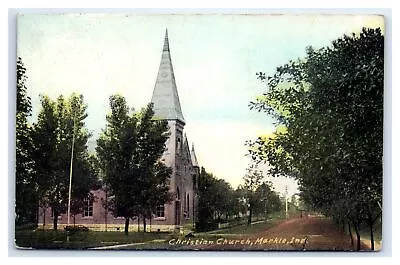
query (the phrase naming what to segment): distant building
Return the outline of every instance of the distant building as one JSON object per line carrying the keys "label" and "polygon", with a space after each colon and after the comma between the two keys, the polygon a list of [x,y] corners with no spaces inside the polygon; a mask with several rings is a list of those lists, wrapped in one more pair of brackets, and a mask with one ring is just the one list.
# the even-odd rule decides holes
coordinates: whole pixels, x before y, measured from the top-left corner
{"label": "distant building", "polygon": [[[168,166],[172,168],[173,172],[170,181],[170,190],[174,195],[174,199],[170,203],[158,206],[155,215],[149,220],[147,220],[147,230],[154,231],[171,231],[183,225],[194,225],[197,218],[197,206],[198,202],[197,193],[197,189],[199,173],[199,166],[195,154],[194,145],[190,148],[184,131],[185,121],[182,112],[174,75],[169,46],[168,34],[166,31],[160,66],[151,101],[154,103],[154,108],[155,116],[161,119],[167,120],[170,128],[170,136],[166,143],[167,148],[162,157],[162,161]],[[124,217],[115,217],[102,206],[106,198],[106,192],[102,189],[91,191],[94,196],[94,200],[89,200],[85,201],[85,208],[82,213],[70,218],[70,224],[82,224],[93,230],[124,231]],[[52,212],[50,208],[39,209],[39,227],[52,228]],[[67,214],[62,214],[59,218],[58,223],[60,228],[67,224]],[[138,231],[137,219],[131,221],[129,231]],[[141,223],[139,229],[143,229]]]}

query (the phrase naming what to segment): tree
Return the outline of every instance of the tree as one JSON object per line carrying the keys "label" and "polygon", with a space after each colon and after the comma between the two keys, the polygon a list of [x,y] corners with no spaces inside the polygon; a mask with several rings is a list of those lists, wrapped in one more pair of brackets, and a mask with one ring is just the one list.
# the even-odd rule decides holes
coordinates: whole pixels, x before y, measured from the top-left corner
{"label": "tree", "polygon": [[198,214],[199,218],[196,227],[198,230],[203,231],[211,230],[217,228],[218,224],[224,220],[228,221],[230,216],[237,215],[241,209],[239,203],[239,197],[237,194],[227,182],[222,179],[216,178],[213,174],[209,173],[202,167],[200,172],[198,185],[199,193]]}
{"label": "tree", "polygon": [[145,227],[146,218],[150,217],[155,211],[157,206],[170,201],[171,195],[169,192],[169,179],[172,172],[170,168],[160,161],[162,155],[165,150],[165,143],[169,136],[168,131],[169,130],[167,122],[162,120],[157,120],[153,118],[154,114],[151,103],[139,113],[130,113],[124,97],[119,95],[115,95],[110,97],[111,114],[106,116],[107,123],[106,127],[97,141],[97,146],[96,150],[99,158],[102,169],[105,172],[104,181],[109,190],[110,202],[109,204],[114,216],[121,216],[125,218],[125,233],[128,233],[129,225],[129,219],[135,217],[143,217]]}
{"label": "tree", "polygon": [[262,184],[264,176],[263,177],[262,171],[260,171],[257,167],[257,166],[252,164],[245,170],[247,171],[244,177],[244,185],[243,187],[245,191],[245,195],[247,202],[249,214],[248,216],[248,220],[247,224],[250,225],[251,223],[253,213],[254,209],[258,203],[257,204],[258,200],[256,192]]}
{"label": "tree", "polygon": [[168,122],[161,120],[155,120],[154,117],[153,104],[151,103],[146,106],[138,115],[137,136],[136,164],[138,168],[138,175],[141,192],[139,198],[139,213],[143,216],[144,232],[146,232],[146,218],[151,218],[152,215],[156,213],[157,206],[162,205],[172,200],[172,195],[169,191],[169,180],[173,170],[160,161],[162,155],[166,148],[166,142],[169,137],[169,132]]}
{"label": "tree", "polygon": [[384,38],[379,29],[367,29],[363,28],[359,35],[344,36],[334,41],[330,47],[326,47],[316,50],[308,47],[306,59],[293,61],[278,68],[274,76],[266,77],[264,73],[259,73],[258,77],[267,83],[267,91],[254,102],[250,102],[250,107],[266,112],[276,118],[278,129],[272,138],[259,138],[249,145],[252,158],[267,161],[271,167],[271,174],[282,174],[294,177],[299,181],[302,200],[306,203],[330,216],[340,219],[347,219],[355,228],[358,240],[357,249],[361,248],[359,230],[361,223],[367,223],[371,232],[371,245],[373,250],[373,224],[381,216],[382,194],[383,116]]}
{"label": "tree", "polygon": [[253,202],[253,208],[254,214],[260,215],[264,215],[267,220],[268,213],[277,212],[281,210],[282,208],[282,202],[278,194],[273,190],[272,183],[268,181],[265,181],[256,189],[255,194],[255,198]]}
{"label": "tree", "polygon": [[27,96],[27,88],[25,84],[27,79],[26,73],[26,69],[20,57],[18,57],[17,64],[16,109],[16,166],[15,170],[16,184],[15,212],[16,216],[15,220],[16,224],[33,223],[37,222],[38,197],[37,192],[37,188],[35,176],[35,164],[33,158],[34,143],[32,139],[32,128],[28,122],[28,118],[31,114],[31,100],[29,96]]}
{"label": "tree", "polygon": [[82,95],[72,94],[67,101],[61,94],[55,102],[46,96],[41,96],[42,108],[38,116],[38,121],[34,125],[34,141],[36,145],[34,156],[37,167],[37,181],[40,206],[44,208],[51,207],[53,216],[53,228],[57,231],[58,216],[66,211],[68,207],[69,187],[69,177],[72,169],[72,198],[76,201],[88,196],[90,189],[95,181],[96,177],[91,171],[88,153],[87,144],[90,134],[85,127],[84,119],[87,117],[87,105],[84,103]]}
{"label": "tree", "polygon": [[199,196],[198,209],[198,222],[195,227],[200,231],[204,231],[211,230],[217,227],[213,224],[214,214],[213,200],[211,196],[214,195],[212,191],[213,179],[213,174],[207,173],[203,167],[201,167],[198,183],[198,192]]}
{"label": "tree", "polygon": [[231,210],[231,215],[236,218],[239,218],[242,214],[246,213],[247,206],[245,205],[245,201],[243,193],[240,184],[239,187],[232,191],[231,202],[230,200]]}

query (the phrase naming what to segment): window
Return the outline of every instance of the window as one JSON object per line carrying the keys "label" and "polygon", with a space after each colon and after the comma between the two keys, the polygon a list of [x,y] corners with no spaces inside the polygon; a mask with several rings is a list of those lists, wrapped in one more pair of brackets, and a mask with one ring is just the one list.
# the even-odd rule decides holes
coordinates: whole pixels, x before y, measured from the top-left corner
{"label": "window", "polygon": [[84,199],[84,206],[83,217],[92,217],[93,215],[93,198],[90,197],[92,196],[88,196],[88,197]]}
{"label": "window", "polygon": [[189,195],[188,193],[185,193],[183,206],[184,208],[184,217],[187,219],[191,218],[190,217],[190,213],[189,211],[190,209],[189,204],[190,206]]}
{"label": "window", "polygon": [[190,207],[189,194],[187,194],[187,200],[186,201],[187,205],[187,209],[188,215],[189,217]]}
{"label": "window", "polygon": [[181,148],[181,140],[178,136],[177,141],[176,150],[177,148],[176,153],[178,153],[179,155]]}
{"label": "window", "polygon": [[179,187],[177,187],[176,192],[176,200],[180,200],[180,194]]}
{"label": "window", "polygon": [[161,216],[161,218],[165,217],[165,209],[164,205],[160,205],[156,207],[156,218],[160,218]]}

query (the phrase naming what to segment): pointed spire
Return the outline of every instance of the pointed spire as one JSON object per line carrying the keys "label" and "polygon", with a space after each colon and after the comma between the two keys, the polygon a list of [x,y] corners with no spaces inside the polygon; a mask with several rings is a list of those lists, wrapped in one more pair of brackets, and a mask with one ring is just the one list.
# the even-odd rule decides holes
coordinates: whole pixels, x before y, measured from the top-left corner
{"label": "pointed spire", "polygon": [[191,155],[192,165],[195,167],[199,167],[195,152],[194,145],[194,143],[192,143]]}
{"label": "pointed spire", "polygon": [[164,43],[161,60],[158,73],[156,82],[153,93],[151,102],[154,104],[154,108],[155,116],[162,119],[173,120],[178,120],[185,124],[180,104],[172,63],[170,53],[168,37],[168,32],[166,28]]}
{"label": "pointed spire", "polygon": [[166,29],[164,42],[163,51],[169,51],[169,46],[168,33],[168,29]]}

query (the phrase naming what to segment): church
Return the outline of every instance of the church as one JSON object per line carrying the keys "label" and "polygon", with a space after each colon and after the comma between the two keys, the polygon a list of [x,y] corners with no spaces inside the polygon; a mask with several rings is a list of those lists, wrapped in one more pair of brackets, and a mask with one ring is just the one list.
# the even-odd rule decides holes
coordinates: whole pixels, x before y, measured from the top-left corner
{"label": "church", "polygon": [[[159,205],[151,219],[147,220],[146,231],[173,231],[178,228],[184,227],[188,229],[193,229],[197,219],[197,210],[198,200],[197,193],[198,187],[199,167],[194,148],[194,144],[190,148],[184,129],[186,123],[182,112],[172,64],[171,56],[168,37],[168,33],[166,30],[160,64],[151,100],[154,105],[155,117],[160,119],[167,120],[170,130],[170,136],[166,143],[166,149],[161,159],[168,166],[172,168],[172,174],[170,180],[170,191],[174,196],[172,201],[164,205]],[[81,214],[70,217],[70,224],[83,225],[87,227],[91,230],[102,231],[124,231],[124,217],[114,217],[103,205],[103,201],[107,198],[106,190],[102,189],[90,191],[93,195],[94,199],[85,201],[85,206]],[[43,228],[52,229],[52,212],[50,208],[41,208],[39,211],[39,228]],[[143,231],[143,224],[136,219],[130,221],[129,231]],[[67,214],[61,214],[58,218],[58,225],[60,229],[67,225]]]}

